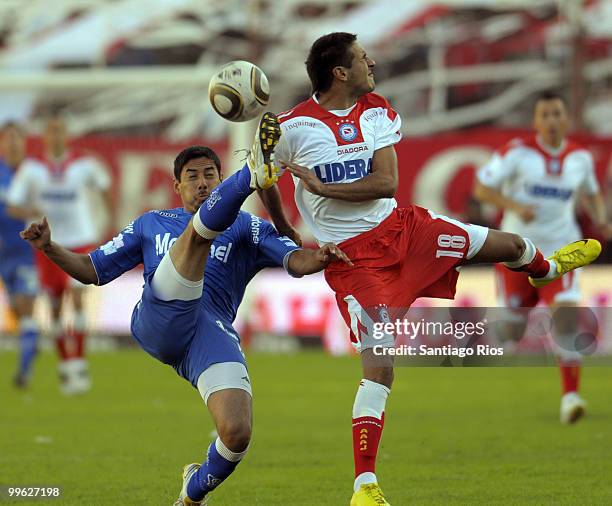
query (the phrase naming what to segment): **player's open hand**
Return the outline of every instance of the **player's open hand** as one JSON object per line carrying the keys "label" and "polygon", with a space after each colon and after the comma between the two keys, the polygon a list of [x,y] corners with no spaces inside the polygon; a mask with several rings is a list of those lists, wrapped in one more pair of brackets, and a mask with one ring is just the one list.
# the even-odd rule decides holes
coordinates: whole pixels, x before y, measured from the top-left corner
{"label": "player's open hand", "polygon": [[30,224],[24,231],[20,232],[20,236],[25,240],[26,240],[36,249],[42,250],[51,243],[51,231],[46,216],[43,216],[41,221]]}
{"label": "player's open hand", "polygon": [[325,185],[316,175],[312,170],[294,163],[284,161],[280,160],[280,165],[292,174],[300,179],[307,190],[316,195],[323,195]]}
{"label": "player's open hand", "polygon": [[346,263],[351,267],[354,265],[348,257],[336,244],[332,243],[327,243],[317,250],[316,254],[319,260],[323,262],[328,264],[335,261],[342,261]]}

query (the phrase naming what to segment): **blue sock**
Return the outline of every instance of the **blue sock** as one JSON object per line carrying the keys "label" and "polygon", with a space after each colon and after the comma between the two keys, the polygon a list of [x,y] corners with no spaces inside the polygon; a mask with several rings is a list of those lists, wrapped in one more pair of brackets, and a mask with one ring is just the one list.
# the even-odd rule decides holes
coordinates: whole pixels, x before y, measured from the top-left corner
{"label": "blue sock", "polygon": [[23,318],[20,323],[20,349],[21,353],[19,367],[19,374],[26,377],[30,374],[31,365],[36,354],[36,345],[38,337],[38,327],[32,318]]}
{"label": "blue sock", "polygon": [[209,446],[206,460],[200,468],[194,474],[188,484],[187,493],[190,499],[194,501],[201,501],[207,493],[213,490],[225,480],[235,469],[239,463],[242,456],[237,457],[237,461],[230,461],[220,454],[217,448],[217,443],[222,444],[218,438]]}
{"label": "blue sock", "polygon": [[206,228],[212,231],[222,232],[232,225],[236,219],[242,205],[246,199],[254,191],[250,187],[251,175],[248,166],[245,164],[243,168],[232,175],[218,185],[213,191],[197,212],[202,223]]}

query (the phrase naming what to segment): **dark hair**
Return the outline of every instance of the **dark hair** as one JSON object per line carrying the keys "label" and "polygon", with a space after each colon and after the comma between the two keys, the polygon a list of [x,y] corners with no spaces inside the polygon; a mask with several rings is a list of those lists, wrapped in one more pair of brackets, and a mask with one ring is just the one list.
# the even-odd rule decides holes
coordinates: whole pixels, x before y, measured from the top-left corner
{"label": "dark hair", "polygon": [[555,100],[557,99],[566,104],[566,101],[564,97],[560,94],[554,91],[545,91],[543,92],[537,97],[536,102],[543,101]]}
{"label": "dark hair", "polygon": [[197,145],[195,146],[191,146],[184,149],[178,154],[174,161],[174,176],[177,181],[180,181],[182,170],[187,163],[191,160],[201,158],[207,158],[214,162],[218,171],[219,175],[221,175],[221,163],[218,156],[211,148]]}
{"label": "dark hair", "polygon": [[311,47],[306,63],[306,67],[309,78],[311,82],[313,93],[328,91],[333,82],[333,77],[332,70],[339,65],[351,69],[353,56],[349,51],[349,47],[356,41],[357,35],[344,32],[334,32],[323,36],[316,40]]}
{"label": "dark hair", "polygon": [[13,120],[7,120],[0,128],[0,132],[4,133],[5,132],[9,129],[13,128],[17,130],[21,135],[26,135],[26,133],[22,125],[19,123]]}

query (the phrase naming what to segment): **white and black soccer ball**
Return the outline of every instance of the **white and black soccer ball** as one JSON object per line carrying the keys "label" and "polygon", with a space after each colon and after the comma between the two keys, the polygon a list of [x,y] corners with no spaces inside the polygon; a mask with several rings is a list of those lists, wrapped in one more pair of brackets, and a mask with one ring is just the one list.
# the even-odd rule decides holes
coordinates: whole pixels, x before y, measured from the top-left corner
{"label": "white and black soccer ball", "polygon": [[264,108],[269,102],[270,91],[268,79],[261,69],[249,62],[240,60],[229,62],[219,69],[210,80],[208,92],[210,102],[214,110],[224,119],[235,122],[243,122],[254,118],[262,113]]}

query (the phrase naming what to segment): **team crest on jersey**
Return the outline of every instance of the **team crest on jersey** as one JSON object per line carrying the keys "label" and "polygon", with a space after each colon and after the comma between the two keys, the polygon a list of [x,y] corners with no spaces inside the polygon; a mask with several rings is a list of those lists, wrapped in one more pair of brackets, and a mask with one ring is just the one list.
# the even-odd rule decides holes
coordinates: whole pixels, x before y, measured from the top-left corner
{"label": "team crest on jersey", "polygon": [[357,137],[358,133],[357,129],[351,121],[350,123],[340,123],[338,132],[341,138],[346,142],[351,142]]}

